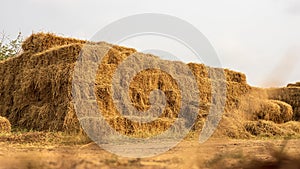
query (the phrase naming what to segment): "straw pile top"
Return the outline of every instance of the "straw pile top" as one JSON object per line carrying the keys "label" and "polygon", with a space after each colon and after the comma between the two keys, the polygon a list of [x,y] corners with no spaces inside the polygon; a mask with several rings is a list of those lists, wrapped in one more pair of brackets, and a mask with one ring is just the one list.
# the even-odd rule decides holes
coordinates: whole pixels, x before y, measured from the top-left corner
{"label": "straw pile top", "polygon": [[32,35],[25,40],[22,45],[22,48],[24,52],[38,53],[56,47],[72,44],[83,44],[87,42],[88,41],[82,40],[80,40],[72,38],[66,38],[60,37],[50,33],[38,33]]}

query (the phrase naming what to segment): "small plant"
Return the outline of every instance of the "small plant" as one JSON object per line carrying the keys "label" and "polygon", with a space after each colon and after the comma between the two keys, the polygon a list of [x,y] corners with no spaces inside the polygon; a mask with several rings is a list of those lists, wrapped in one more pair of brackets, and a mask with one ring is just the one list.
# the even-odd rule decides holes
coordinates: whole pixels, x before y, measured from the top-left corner
{"label": "small plant", "polygon": [[0,39],[0,60],[2,60],[7,59],[7,58],[16,56],[17,54],[21,52],[21,46],[23,38],[21,34],[21,32],[19,32],[18,36],[14,39],[13,40],[8,37],[5,33],[2,33]]}

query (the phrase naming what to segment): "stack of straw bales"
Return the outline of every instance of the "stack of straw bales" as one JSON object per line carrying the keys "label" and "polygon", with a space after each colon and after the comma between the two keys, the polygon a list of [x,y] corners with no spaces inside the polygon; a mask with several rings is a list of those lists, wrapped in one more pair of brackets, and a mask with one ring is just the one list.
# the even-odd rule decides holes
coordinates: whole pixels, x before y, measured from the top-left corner
{"label": "stack of straw bales", "polygon": [[[130,83],[128,95],[133,106],[140,111],[147,111],[150,106],[149,95],[152,90],[159,89],[165,93],[166,99],[166,106],[161,115],[155,121],[147,123],[137,123],[122,116],[116,108],[112,98],[112,78],[120,64],[133,54],[137,53],[135,49],[117,46],[105,43],[92,43],[80,40],[60,37],[51,34],[35,33],[23,42],[23,53],[16,57],[0,62],[0,74],[6,75],[0,77],[0,104],[1,116],[7,117],[13,126],[27,129],[76,132],[81,132],[72,100],[72,90],[81,90],[72,88],[72,81],[75,63],[84,45],[99,47],[107,52],[98,68],[95,85],[95,91],[82,91],[86,98],[79,106],[86,107],[87,113],[89,109],[84,102],[89,102],[89,92],[95,92],[98,106],[106,120],[115,130],[121,133],[141,137],[162,133],[170,127],[178,116],[180,106],[181,95],[178,86],[172,77],[163,71],[154,69],[149,69],[138,73]],[[224,71],[226,88],[226,99],[224,116],[215,135],[227,136],[233,138],[244,138],[259,134],[253,128],[260,125],[256,122],[262,120],[274,123],[274,128],[280,128],[294,117],[292,107],[296,113],[296,101],[280,99],[274,97],[269,101],[266,96],[271,94],[263,89],[255,88],[248,85],[244,74],[226,69],[212,68],[202,64],[191,63],[187,64],[193,73],[198,85],[199,93],[199,112],[193,131],[200,131],[211,107],[217,101],[212,99],[212,86],[215,82],[210,76],[209,71],[220,72]],[[298,89],[288,87],[290,93],[288,96],[300,100],[296,95]],[[290,130],[295,133],[298,129],[294,124],[288,125]],[[139,53],[143,57],[155,57],[151,55]]]}

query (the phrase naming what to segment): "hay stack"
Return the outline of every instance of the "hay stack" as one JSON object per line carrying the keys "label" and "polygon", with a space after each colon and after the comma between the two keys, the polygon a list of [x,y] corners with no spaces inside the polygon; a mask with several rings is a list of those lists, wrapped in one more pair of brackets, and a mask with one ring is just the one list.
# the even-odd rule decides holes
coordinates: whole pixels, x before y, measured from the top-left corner
{"label": "hay stack", "polygon": [[11,131],[11,125],[9,121],[4,117],[0,116],[0,133],[10,133]]}
{"label": "hay stack", "polygon": [[[105,43],[92,43],[75,39],[58,37],[52,34],[38,33],[27,38],[22,46],[24,51],[20,56],[0,62],[0,73],[6,76],[0,76],[0,105],[1,115],[7,117],[14,126],[27,129],[76,132],[81,131],[71,99],[72,77],[75,63],[84,44],[109,50],[98,67],[95,92],[98,106],[108,123],[120,133],[141,137],[157,134],[167,130],[177,117],[180,106],[181,94],[174,79],[164,72],[159,70],[151,69],[139,72],[129,84],[129,96],[133,106],[142,112],[150,108],[149,95],[152,90],[159,89],[165,93],[167,104],[161,116],[154,122],[140,124],[124,118],[116,108],[112,99],[112,78],[117,68],[122,62],[133,54],[137,53],[135,49],[117,46]],[[225,112],[224,117],[216,134],[233,138],[245,138],[255,134],[249,129],[249,125],[245,127],[246,120],[252,120],[251,124],[258,126],[256,120],[265,120],[274,121],[274,130],[284,127],[275,123],[283,123],[291,120],[292,112],[289,104],[293,106],[294,112],[298,112],[296,106],[299,100],[297,95],[292,96],[298,99],[297,103],[290,100],[285,103],[266,99],[266,93],[263,89],[255,88],[248,85],[244,74],[225,69],[226,84],[227,90]],[[189,67],[192,71],[197,82],[200,95],[199,100],[199,113],[193,131],[201,130],[210,108],[218,99],[212,100],[212,85],[216,82],[211,79],[209,72],[220,73],[224,69],[208,67],[202,64],[188,63]],[[78,105],[84,107],[89,100],[90,93],[95,91],[82,91],[83,96],[87,99]],[[155,56],[139,53],[143,57],[153,57]],[[98,60],[97,56],[90,56],[92,60]],[[85,107],[88,113],[90,107]],[[263,92],[265,95],[257,96]],[[294,87],[287,90],[295,90]],[[245,98],[251,99],[245,102]],[[140,133],[147,133],[141,136]]]}

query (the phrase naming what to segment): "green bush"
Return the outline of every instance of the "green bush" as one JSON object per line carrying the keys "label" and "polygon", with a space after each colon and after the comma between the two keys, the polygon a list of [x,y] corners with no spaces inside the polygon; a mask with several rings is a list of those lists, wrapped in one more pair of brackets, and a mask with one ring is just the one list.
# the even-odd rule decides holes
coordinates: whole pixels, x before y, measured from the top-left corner
{"label": "green bush", "polygon": [[20,31],[18,35],[15,39],[11,39],[4,33],[1,34],[0,45],[0,60],[2,60],[7,59],[7,58],[16,56],[17,54],[21,52],[21,44],[23,39],[21,33]]}

